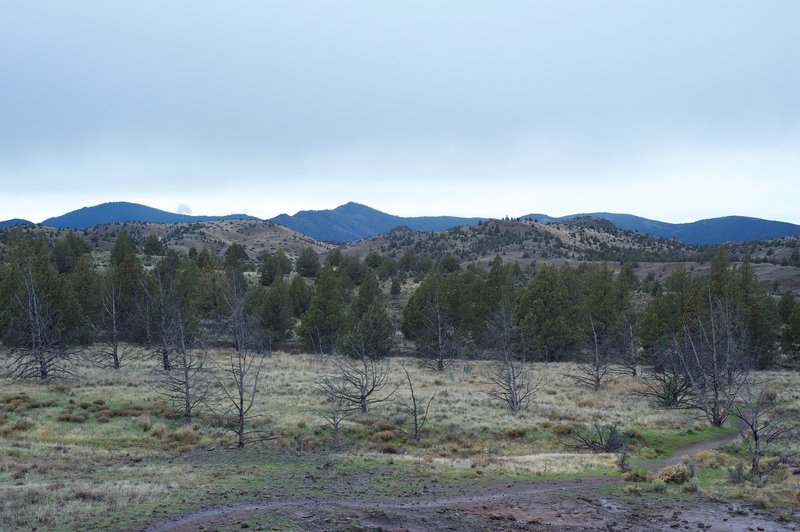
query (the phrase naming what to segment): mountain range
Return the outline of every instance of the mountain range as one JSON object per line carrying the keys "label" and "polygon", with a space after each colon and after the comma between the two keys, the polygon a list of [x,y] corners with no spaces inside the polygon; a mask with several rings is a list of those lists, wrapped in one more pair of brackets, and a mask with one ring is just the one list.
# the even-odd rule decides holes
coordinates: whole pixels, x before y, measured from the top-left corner
{"label": "mountain range", "polygon": [[[317,240],[342,244],[384,233],[400,225],[422,232],[442,231],[457,226],[472,225],[486,219],[446,216],[402,217],[385,213],[361,204],[351,202],[333,209],[300,211],[293,215],[281,214],[269,220]],[[800,225],[741,216],[729,216],[686,223],[668,223],[627,214],[597,212],[555,217],[543,214],[528,214],[520,218],[549,223],[587,217],[607,220],[619,228],[664,238],[672,238],[688,244],[706,244],[771,239],[800,234]],[[112,202],[84,208],[42,221],[42,225],[59,228],[86,229],[96,225],[132,221],[166,224],[245,219],[258,220],[246,214],[233,214],[225,216],[195,216],[168,212],[139,204],[124,202]],[[31,224],[25,220],[15,219],[0,222],[0,228]]]}
{"label": "mountain range", "polygon": [[542,214],[530,214],[523,217],[545,223],[571,220],[577,218],[588,217],[608,220],[620,229],[630,230],[663,238],[673,238],[685,243],[698,245],[757,240],[764,240],[800,234],[800,225],[751,217],[737,216],[728,216],[701,220],[689,223],[670,223],[653,220],[633,215],[601,212],[577,214],[560,217],[553,217]]}
{"label": "mountain range", "polygon": [[41,225],[59,228],[82,229],[90,228],[102,224],[135,221],[169,224],[174,223],[187,223],[213,221],[232,219],[258,219],[244,214],[234,214],[223,216],[196,216],[173,213],[134,203],[124,202],[110,202],[91,207],[86,207],[55,217],[44,220]]}
{"label": "mountain range", "polygon": [[448,216],[402,217],[388,214],[358,203],[350,202],[331,210],[313,210],[301,211],[292,216],[283,214],[269,220],[321,241],[328,241],[338,243],[345,243],[387,232],[396,227],[403,226],[419,231],[429,232],[445,230],[457,226],[477,224],[483,218],[464,218]]}

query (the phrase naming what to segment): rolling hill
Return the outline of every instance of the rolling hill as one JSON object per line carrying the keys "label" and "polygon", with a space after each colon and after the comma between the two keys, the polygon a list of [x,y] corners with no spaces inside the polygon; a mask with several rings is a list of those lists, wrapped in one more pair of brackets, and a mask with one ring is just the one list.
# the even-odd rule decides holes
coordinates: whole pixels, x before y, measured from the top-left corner
{"label": "rolling hill", "polygon": [[32,222],[22,219],[15,218],[10,220],[0,221],[0,229],[8,228],[25,225],[32,225]]}
{"label": "rolling hill", "polygon": [[402,217],[388,214],[358,203],[350,202],[331,210],[316,210],[301,211],[292,216],[282,214],[270,220],[318,240],[339,243],[345,243],[387,232],[398,226],[405,226],[418,231],[441,231],[457,226],[476,224],[482,218],[465,218],[446,216],[412,217]]}
{"label": "rolling hill", "polygon": [[[683,243],[699,245],[764,240],[800,235],[800,225],[784,222],[741,216],[730,216],[700,220],[689,223],[668,223],[629,214],[596,212],[555,217],[544,214],[529,214],[519,218],[545,224],[587,218],[607,220],[618,228],[667,239],[675,239]],[[350,202],[333,209],[300,211],[293,215],[281,214],[269,220],[317,240],[342,244],[378,235],[402,226],[421,232],[437,232],[460,226],[470,226],[487,219],[475,217],[436,216],[404,217],[389,214],[358,203]],[[76,210],[44,221],[42,225],[58,228],[84,229],[103,224],[130,222],[142,222],[162,224],[185,223],[239,219],[254,220],[258,218],[243,214],[233,214],[225,216],[196,216],[173,213],[138,204],[126,202],[111,202]],[[25,219],[0,222],[0,227],[29,224]]]}
{"label": "rolling hill", "polygon": [[568,220],[581,217],[588,217],[604,219],[609,221],[619,228],[665,238],[674,238],[687,244],[714,244],[758,240],[766,240],[788,236],[800,235],[800,225],[743,216],[730,216],[700,220],[689,223],[668,223],[628,214],[597,212],[594,213],[576,214],[556,218],[541,214],[529,214],[521,218],[536,220],[542,223],[548,223]]}
{"label": "rolling hill", "polygon": [[257,219],[243,214],[235,214],[224,216],[196,216],[173,213],[134,203],[124,202],[110,202],[90,207],[86,207],[55,217],[44,220],[42,224],[46,226],[59,228],[82,229],[90,228],[96,225],[134,221],[164,224],[201,222],[234,219]]}
{"label": "rolling hill", "polygon": [[676,241],[617,228],[608,221],[585,217],[559,222],[544,223],[522,220],[491,220],[465,227],[457,227],[444,231],[429,233],[416,231],[407,227],[400,227],[384,234],[350,243],[343,248],[344,252],[364,256],[373,251],[397,257],[409,251],[417,255],[438,259],[446,255],[454,256],[464,263],[488,263],[496,255],[525,264],[537,261],[556,262],[591,261],[693,261],[702,252],[699,248]]}

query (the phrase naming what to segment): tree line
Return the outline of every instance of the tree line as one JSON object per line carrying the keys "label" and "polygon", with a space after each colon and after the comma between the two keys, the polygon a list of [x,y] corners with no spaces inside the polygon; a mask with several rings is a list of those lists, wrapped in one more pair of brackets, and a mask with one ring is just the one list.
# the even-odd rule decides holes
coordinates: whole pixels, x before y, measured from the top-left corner
{"label": "tree line", "polygon": [[[663,368],[681,344],[704,334],[703,324],[724,312],[726,340],[735,343],[743,362],[753,369],[772,365],[780,351],[796,360],[800,345],[800,308],[789,291],[777,302],[759,283],[747,257],[739,264],[733,264],[724,246],[715,253],[708,276],[696,276],[681,268],[643,293],[633,263],[624,263],[615,271],[606,264],[582,263],[575,267],[545,265],[533,270],[495,258],[488,270],[462,266],[450,255],[435,262],[409,251],[398,260],[371,253],[364,260],[334,250],[323,263],[311,247],[303,250],[294,262],[280,251],[259,257],[257,276],[245,275],[250,259],[242,247],[234,243],[221,258],[205,250],[186,255],[164,249],[156,237],[142,243],[145,254],[160,256],[151,267],[144,267],[135,241],[123,230],[117,236],[107,268],[94,267],[89,246],[74,232],[48,245],[44,239],[18,232],[9,236],[0,273],[0,337],[20,358],[14,365],[14,377],[47,380],[71,372],[66,360],[74,350],[90,345],[101,346],[98,362],[115,368],[124,363],[129,345],[139,345],[151,353],[165,371],[171,369],[176,354],[196,344],[235,345],[230,327],[231,293],[240,288],[244,315],[257,345],[294,341],[314,352],[384,357],[394,350],[399,331],[420,358],[441,370],[453,359],[496,355],[505,348],[517,361],[590,361],[587,385],[600,386],[606,366],[624,367],[635,373],[642,363]],[[380,281],[391,284],[390,294],[395,297],[410,279],[419,281],[396,324],[389,318]]]}

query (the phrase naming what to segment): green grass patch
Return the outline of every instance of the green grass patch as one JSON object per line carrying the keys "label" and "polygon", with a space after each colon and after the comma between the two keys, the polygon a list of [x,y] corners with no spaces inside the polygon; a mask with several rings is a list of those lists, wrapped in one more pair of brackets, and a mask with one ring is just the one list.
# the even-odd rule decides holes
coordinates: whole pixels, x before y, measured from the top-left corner
{"label": "green grass patch", "polygon": [[687,447],[695,443],[714,439],[731,432],[729,428],[710,427],[700,430],[689,429],[684,431],[674,430],[656,430],[651,428],[637,427],[638,435],[636,443],[636,451],[642,458],[658,460],[672,456]]}

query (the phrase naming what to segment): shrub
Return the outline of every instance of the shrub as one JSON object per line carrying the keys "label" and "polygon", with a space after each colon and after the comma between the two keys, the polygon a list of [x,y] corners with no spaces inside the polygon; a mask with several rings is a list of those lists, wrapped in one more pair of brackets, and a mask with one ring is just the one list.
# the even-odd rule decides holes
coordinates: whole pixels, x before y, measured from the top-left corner
{"label": "shrub", "polygon": [[175,431],[172,435],[172,439],[185,445],[189,444],[193,444],[197,442],[200,438],[200,432],[198,426],[194,425],[195,426],[184,426]]}
{"label": "shrub", "polygon": [[633,428],[628,428],[624,433],[627,439],[632,440],[642,439],[642,435],[637,429]]}
{"label": "shrub", "polygon": [[652,480],[652,476],[645,470],[640,468],[636,468],[627,472],[622,475],[623,480],[627,482],[646,482]]}
{"label": "shrub", "polygon": [[732,484],[736,485],[741,484],[748,480],[749,477],[742,462],[739,462],[732,467],[728,469],[728,481]]}
{"label": "shrub", "polygon": [[656,479],[668,484],[682,484],[686,482],[694,476],[692,469],[685,463],[680,463],[664,467],[657,475]]}
{"label": "shrub", "polygon": [[566,435],[572,433],[575,427],[572,424],[566,423],[555,425],[552,430],[555,435],[559,436]]}
{"label": "shrub", "polygon": [[593,426],[593,430],[577,432],[568,436],[576,441],[579,449],[586,449],[596,453],[610,453],[621,452],[626,448],[627,442],[627,438],[624,433],[619,429],[617,424],[604,426],[599,423],[595,422]]}
{"label": "shrub", "polygon": [[141,415],[137,420],[137,425],[145,432],[149,431],[152,426],[152,422],[149,416],[145,415]]}
{"label": "shrub", "polygon": [[382,431],[376,432],[372,434],[368,437],[368,440],[373,443],[384,442],[391,441],[394,437],[394,433],[389,430],[384,430]]}
{"label": "shrub", "polygon": [[399,450],[396,445],[392,444],[387,444],[381,448],[380,452],[386,454],[396,454],[400,451]]}
{"label": "shrub", "polygon": [[718,469],[725,465],[730,458],[717,451],[712,449],[713,450],[707,450],[701,451],[693,455],[693,459],[698,463],[705,467],[713,469]]}
{"label": "shrub", "polygon": [[520,438],[524,437],[527,433],[527,428],[521,427],[513,427],[504,431],[504,435],[508,438]]}
{"label": "shrub", "polygon": [[699,483],[696,477],[691,477],[687,483],[683,485],[682,490],[687,493],[697,493],[699,490]]}
{"label": "shrub", "polygon": [[155,437],[159,438],[163,438],[167,433],[167,429],[165,425],[161,422],[156,422],[150,430],[150,434]]}
{"label": "shrub", "polygon": [[377,423],[376,428],[377,430],[382,431],[390,431],[396,428],[396,425],[390,421],[382,420]]}
{"label": "shrub", "polygon": [[2,430],[1,434],[5,436],[15,433],[25,431],[31,428],[33,424],[29,419],[25,418],[21,418],[11,425],[6,427]]}

